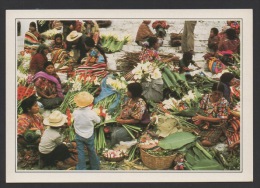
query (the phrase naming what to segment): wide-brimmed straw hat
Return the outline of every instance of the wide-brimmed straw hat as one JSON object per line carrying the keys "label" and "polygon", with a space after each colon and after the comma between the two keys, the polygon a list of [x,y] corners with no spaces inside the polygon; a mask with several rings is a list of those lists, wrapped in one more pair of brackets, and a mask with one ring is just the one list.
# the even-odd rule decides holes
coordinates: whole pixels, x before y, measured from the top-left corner
{"label": "wide-brimmed straw hat", "polygon": [[59,111],[53,111],[48,117],[44,119],[43,123],[46,125],[48,125],[54,127],[59,127],[63,125],[64,125],[64,124],[67,120],[67,116],[63,114]]}
{"label": "wide-brimmed straw hat", "polygon": [[74,41],[82,36],[82,33],[76,31],[72,31],[66,38],[66,40],[70,42]]}
{"label": "wide-brimmed straw hat", "polygon": [[82,92],[78,93],[76,96],[75,94],[74,101],[78,107],[84,107],[88,106],[93,103],[94,98],[90,93],[86,92]]}

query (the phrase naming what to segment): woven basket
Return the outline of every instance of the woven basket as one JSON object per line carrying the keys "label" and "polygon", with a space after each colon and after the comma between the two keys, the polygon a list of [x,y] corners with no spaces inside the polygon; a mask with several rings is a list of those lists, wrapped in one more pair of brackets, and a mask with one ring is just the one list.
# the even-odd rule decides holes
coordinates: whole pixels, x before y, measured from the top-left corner
{"label": "woven basket", "polygon": [[142,149],[140,149],[141,153],[141,159],[145,166],[146,166],[151,169],[157,170],[161,170],[168,169],[170,168],[172,164],[174,159],[175,159],[177,153],[174,154],[170,156],[155,156],[150,154],[146,152]]}

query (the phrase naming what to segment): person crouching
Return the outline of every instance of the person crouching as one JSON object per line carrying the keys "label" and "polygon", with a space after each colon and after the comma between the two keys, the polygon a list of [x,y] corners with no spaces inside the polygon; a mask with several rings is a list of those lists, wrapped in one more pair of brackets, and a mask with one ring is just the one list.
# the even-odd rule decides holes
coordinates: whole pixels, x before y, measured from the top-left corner
{"label": "person crouching", "polygon": [[45,166],[54,165],[56,164],[56,167],[61,170],[67,169],[76,165],[77,164],[76,159],[73,159],[70,154],[68,148],[65,144],[62,143],[62,137],[60,133],[61,129],[65,127],[64,123],[65,125],[67,118],[67,116],[58,111],[55,111],[51,113],[49,117],[45,118],[43,122],[44,124],[49,126],[44,132],[39,145],[39,148],[41,160],[44,165],[40,165],[41,167]]}

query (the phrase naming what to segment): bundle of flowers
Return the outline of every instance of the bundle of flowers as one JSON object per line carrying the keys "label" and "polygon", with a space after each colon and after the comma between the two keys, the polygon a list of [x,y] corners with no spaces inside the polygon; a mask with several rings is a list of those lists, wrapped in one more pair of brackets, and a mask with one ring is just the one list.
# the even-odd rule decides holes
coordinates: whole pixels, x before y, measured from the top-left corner
{"label": "bundle of flowers", "polygon": [[125,92],[126,90],[126,86],[127,84],[124,77],[118,78],[113,78],[109,77],[109,79],[108,77],[106,83],[110,86],[115,90],[119,92]]}
{"label": "bundle of flowers", "polygon": [[105,50],[105,52],[110,53],[112,53],[117,52],[122,50],[123,46],[123,45],[127,44],[130,40],[130,37],[128,36],[117,35],[111,34],[105,34],[101,35],[101,40],[102,46]]}
{"label": "bundle of flowers", "polygon": [[158,67],[155,63],[152,63],[148,61],[146,62],[138,63],[136,67],[132,70],[132,74],[134,74],[133,78],[134,78],[135,81],[146,81],[151,82],[153,78],[154,79],[158,79],[162,77],[162,75],[159,68]]}
{"label": "bundle of flowers", "polygon": [[36,93],[34,87],[35,86],[30,85],[26,87],[27,86],[21,85],[19,85],[17,89],[17,95],[18,105],[17,103],[18,114],[21,114],[22,112],[22,108],[21,110],[20,106],[23,100],[27,98]]}
{"label": "bundle of flowers", "polygon": [[99,81],[97,77],[89,75],[82,74],[74,77],[72,77],[68,80],[67,84],[69,88],[69,90],[67,94],[65,96],[63,103],[60,105],[59,110],[63,113],[65,113],[67,108],[73,109],[76,107],[74,101],[74,96],[78,93],[84,91],[86,91],[92,94],[94,94],[97,90],[98,89],[97,86],[99,85]]}

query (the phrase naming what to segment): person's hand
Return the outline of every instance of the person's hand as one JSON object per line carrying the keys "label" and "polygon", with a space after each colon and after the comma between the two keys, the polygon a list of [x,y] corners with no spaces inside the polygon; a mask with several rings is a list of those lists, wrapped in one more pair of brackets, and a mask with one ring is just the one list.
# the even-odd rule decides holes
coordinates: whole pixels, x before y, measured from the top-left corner
{"label": "person's hand", "polygon": [[57,94],[53,94],[47,97],[50,98],[48,99],[54,98],[58,95]]}
{"label": "person's hand", "polygon": [[117,118],[116,119],[117,123],[121,124],[125,124],[125,120],[124,120],[119,117]]}
{"label": "person's hand", "polygon": [[201,120],[199,121],[204,120],[204,116],[202,116],[198,114],[195,114],[197,115],[193,117],[192,120],[194,121],[198,121]]}

